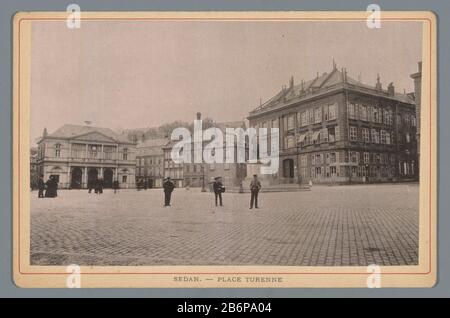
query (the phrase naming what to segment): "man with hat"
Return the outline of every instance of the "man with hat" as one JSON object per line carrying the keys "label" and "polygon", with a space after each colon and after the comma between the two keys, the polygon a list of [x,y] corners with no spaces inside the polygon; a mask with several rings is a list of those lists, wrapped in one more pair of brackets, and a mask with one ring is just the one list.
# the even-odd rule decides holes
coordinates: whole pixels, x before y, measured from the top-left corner
{"label": "man with hat", "polygon": [[213,184],[213,189],[215,197],[215,204],[217,208],[218,202],[218,200],[219,198],[220,206],[223,206],[222,201],[222,192],[224,192],[224,188],[222,183],[221,181],[221,177],[215,177],[214,180],[215,180]]}
{"label": "man with hat", "polygon": [[250,209],[252,209],[254,205],[257,210],[258,208],[258,194],[261,188],[261,184],[257,177],[256,173],[254,176],[253,174],[253,179],[250,184],[251,198],[250,205]]}
{"label": "man with hat", "polygon": [[164,206],[170,206],[171,196],[172,193],[175,187],[173,182],[171,181],[170,177],[166,177],[164,180],[163,187],[165,195],[165,202]]}

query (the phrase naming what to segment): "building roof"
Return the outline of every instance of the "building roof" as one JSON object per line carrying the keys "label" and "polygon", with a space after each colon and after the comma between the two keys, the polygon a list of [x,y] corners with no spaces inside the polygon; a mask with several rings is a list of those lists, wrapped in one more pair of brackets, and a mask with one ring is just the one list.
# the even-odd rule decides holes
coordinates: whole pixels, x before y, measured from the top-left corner
{"label": "building roof", "polygon": [[47,135],[46,137],[55,138],[68,139],[72,139],[87,134],[96,132],[104,135],[110,138],[119,143],[131,143],[125,136],[120,134],[109,128],[97,127],[83,125],[79,125],[65,124],[54,132]]}
{"label": "building roof", "polygon": [[137,148],[144,148],[157,147],[161,147],[167,144],[168,143],[168,139],[164,138],[160,138],[156,139],[149,139],[144,141],[137,144]]}
{"label": "building roof", "polygon": [[393,96],[389,95],[388,91],[383,89],[378,89],[374,86],[368,85],[354,79],[347,75],[347,71],[343,69],[341,71],[334,67],[330,73],[324,73],[321,75],[318,74],[316,78],[308,81],[303,81],[295,86],[292,77],[289,86],[285,86],[274,96],[250,112],[250,117],[269,110],[318,96],[318,95],[329,92],[334,89],[340,89],[345,88],[393,99],[404,103],[413,104],[414,102],[408,94],[402,94],[395,92]]}

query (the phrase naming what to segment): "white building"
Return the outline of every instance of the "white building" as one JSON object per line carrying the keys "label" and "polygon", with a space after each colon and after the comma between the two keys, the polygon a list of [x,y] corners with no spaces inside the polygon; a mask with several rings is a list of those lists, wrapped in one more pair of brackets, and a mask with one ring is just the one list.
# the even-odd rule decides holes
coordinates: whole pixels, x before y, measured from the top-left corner
{"label": "white building", "polygon": [[57,178],[60,188],[87,188],[88,184],[100,178],[104,180],[104,187],[111,187],[114,180],[118,180],[121,188],[131,188],[135,186],[135,144],[119,134],[108,128],[77,125],[65,125],[50,134],[45,130],[38,142],[38,156],[37,161],[38,173],[44,175],[44,181],[53,176]]}

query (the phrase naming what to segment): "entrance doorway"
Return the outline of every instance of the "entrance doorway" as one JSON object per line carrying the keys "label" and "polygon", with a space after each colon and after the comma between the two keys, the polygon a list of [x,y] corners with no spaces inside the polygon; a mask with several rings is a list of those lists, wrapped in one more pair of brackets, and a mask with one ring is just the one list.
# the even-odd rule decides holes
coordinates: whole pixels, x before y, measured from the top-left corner
{"label": "entrance doorway", "polygon": [[72,169],[71,177],[71,181],[70,186],[72,189],[80,189],[82,185],[82,169],[78,167],[76,167]]}
{"label": "entrance doorway", "polygon": [[110,168],[106,168],[103,173],[103,177],[104,185],[105,188],[112,188],[113,178],[113,170]]}
{"label": "entrance doorway", "polygon": [[96,168],[90,168],[88,171],[88,178],[87,182],[88,188],[93,188],[95,184],[98,179],[98,172]]}
{"label": "entrance doorway", "polygon": [[293,179],[294,177],[294,160],[292,159],[287,159],[283,160],[283,177],[286,178]]}

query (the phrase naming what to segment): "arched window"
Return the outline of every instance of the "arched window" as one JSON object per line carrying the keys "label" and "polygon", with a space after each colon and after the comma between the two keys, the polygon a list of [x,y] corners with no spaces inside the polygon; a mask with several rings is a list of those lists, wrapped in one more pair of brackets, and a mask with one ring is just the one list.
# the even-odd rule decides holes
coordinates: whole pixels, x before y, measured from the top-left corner
{"label": "arched window", "polygon": [[61,154],[61,143],[60,145],[59,143],[55,145],[55,157],[59,158]]}

